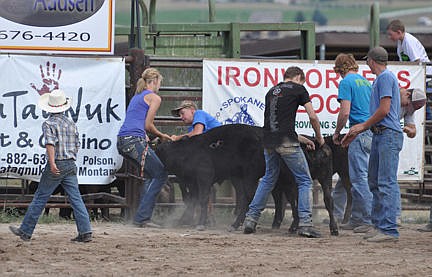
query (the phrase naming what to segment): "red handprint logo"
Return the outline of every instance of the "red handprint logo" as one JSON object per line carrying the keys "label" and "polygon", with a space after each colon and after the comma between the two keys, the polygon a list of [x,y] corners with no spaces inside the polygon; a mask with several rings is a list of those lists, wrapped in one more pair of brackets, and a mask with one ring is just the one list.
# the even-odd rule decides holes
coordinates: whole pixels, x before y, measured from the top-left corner
{"label": "red handprint logo", "polygon": [[30,84],[32,88],[36,90],[39,94],[40,95],[51,92],[52,90],[60,88],[59,87],[59,83],[58,81],[60,80],[62,72],[60,68],[57,73],[56,70],[56,65],[54,62],[52,65],[52,69],[50,69],[50,64],[49,60],[46,64],[46,73],[44,73],[43,67],[44,66],[40,65],[40,71],[43,85],[39,88],[38,89],[34,83]]}

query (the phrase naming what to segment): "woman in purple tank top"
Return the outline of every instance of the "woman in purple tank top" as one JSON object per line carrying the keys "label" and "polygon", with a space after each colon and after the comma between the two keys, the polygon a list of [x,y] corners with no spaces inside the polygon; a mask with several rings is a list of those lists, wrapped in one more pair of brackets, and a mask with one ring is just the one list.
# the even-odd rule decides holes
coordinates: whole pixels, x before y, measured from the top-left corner
{"label": "woman in purple tank top", "polygon": [[141,227],[161,227],[151,221],[151,219],[157,196],[167,180],[168,176],[163,164],[152,149],[148,147],[148,144],[146,132],[150,132],[163,140],[171,140],[170,136],[159,131],[154,124],[154,119],[161,103],[161,97],[156,93],[159,91],[163,77],[156,68],[148,68],[142,73],[142,77],[138,80],[137,85],[136,94],[131,100],[127,109],[125,120],[118,134],[117,147],[119,153],[126,159],[131,161],[140,168],[141,176],[149,177],[144,183],[145,185],[137,212],[134,218],[134,225]]}

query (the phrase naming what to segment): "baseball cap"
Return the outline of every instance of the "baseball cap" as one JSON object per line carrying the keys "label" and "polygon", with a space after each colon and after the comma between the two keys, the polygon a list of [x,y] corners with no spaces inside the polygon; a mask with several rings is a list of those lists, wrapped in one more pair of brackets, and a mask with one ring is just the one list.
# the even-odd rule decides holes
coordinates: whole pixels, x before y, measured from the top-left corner
{"label": "baseball cap", "polygon": [[184,108],[195,108],[193,109],[197,110],[197,108],[196,104],[192,101],[188,100],[185,100],[181,102],[180,106],[179,106],[172,110],[171,111],[172,116],[180,117],[179,112],[179,111]]}
{"label": "baseball cap", "polygon": [[365,59],[369,58],[377,62],[388,62],[388,54],[386,50],[382,47],[380,45],[369,50],[368,53],[363,59]]}
{"label": "baseball cap", "polygon": [[419,109],[425,105],[427,100],[425,93],[424,94],[423,90],[416,88],[412,89],[409,89],[407,90],[411,92],[411,97],[410,95],[411,100],[411,104],[414,110],[418,110]]}

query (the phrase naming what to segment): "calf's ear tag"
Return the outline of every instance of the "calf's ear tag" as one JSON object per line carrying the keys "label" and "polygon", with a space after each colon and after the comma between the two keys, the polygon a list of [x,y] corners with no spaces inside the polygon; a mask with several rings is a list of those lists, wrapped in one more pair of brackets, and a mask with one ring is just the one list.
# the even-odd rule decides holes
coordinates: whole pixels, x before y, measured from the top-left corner
{"label": "calf's ear tag", "polygon": [[222,140],[218,140],[218,141],[212,143],[208,146],[212,149],[215,149],[223,145],[223,141]]}

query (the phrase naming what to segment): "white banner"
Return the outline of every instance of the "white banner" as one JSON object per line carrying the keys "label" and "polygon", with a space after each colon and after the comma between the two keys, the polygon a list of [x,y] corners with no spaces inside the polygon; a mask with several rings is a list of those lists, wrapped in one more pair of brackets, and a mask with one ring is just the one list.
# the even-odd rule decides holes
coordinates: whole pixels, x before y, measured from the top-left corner
{"label": "white banner", "polygon": [[114,175],[121,166],[122,158],[118,153],[116,147],[116,137],[125,115],[125,64],[122,58],[82,58],[16,55],[0,55],[0,177],[19,178],[38,181],[46,162],[46,157],[41,125],[49,115],[37,107],[37,102],[41,94],[52,91],[55,87],[64,90],[67,96],[72,98],[72,107],[65,113],[77,124],[81,146],[77,159],[79,184],[106,184],[115,179]]}
{"label": "white banner", "polygon": [[114,54],[115,0],[110,0],[50,1],[42,0],[0,0],[0,53],[40,53],[73,54]]}
{"label": "white banner", "polygon": [[[265,95],[271,87],[282,81],[285,69],[291,66],[299,66],[304,70],[306,77],[305,86],[309,93],[314,108],[320,120],[322,135],[332,135],[336,126],[337,115],[339,111],[339,104],[337,100],[339,77],[333,70],[334,62],[318,61],[313,62],[292,60],[287,61],[219,60],[203,60],[203,109],[215,117],[224,124],[242,123],[251,125],[262,126],[265,106]],[[424,133],[424,107],[416,112],[417,137],[411,139],[404,137],[404,145],[400,155],[398,177],[399,181],[423,181]],[[399,63],[392,63],[387,66],[398,78],[400,87],[409,88],[420,88],[424,91],[425,77],[425,67],[418,65],[410,65]],[[305,110],[300,106],[295,123],[297,133],[310,135],[314,133]],[[376,78],[364,61],[359,61],[359,73],[371,82]],[[345,131],[349,130],[347,124]]]}

